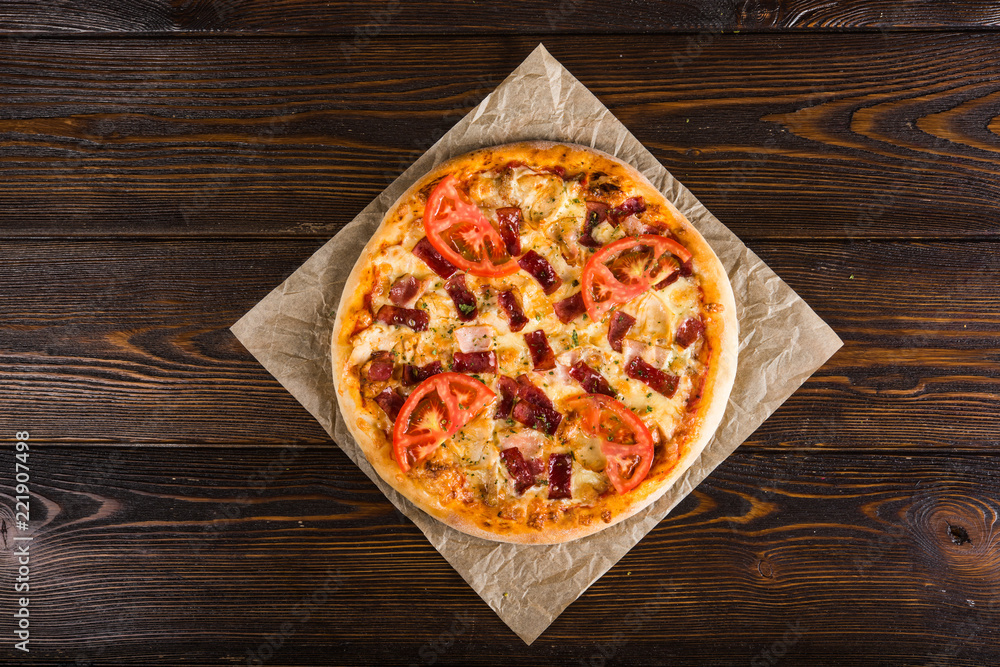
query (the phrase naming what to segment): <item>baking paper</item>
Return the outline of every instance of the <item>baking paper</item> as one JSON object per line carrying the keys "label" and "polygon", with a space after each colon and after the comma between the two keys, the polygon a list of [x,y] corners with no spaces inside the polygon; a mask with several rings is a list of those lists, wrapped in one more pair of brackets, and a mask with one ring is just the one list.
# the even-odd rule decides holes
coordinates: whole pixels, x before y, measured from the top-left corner
{"label": "baking paper", "polygon": [[[412,519],[438,551],[516,634],[530,645],[556,617],[654,527],[843,344],[835,333],[770,269],[676,180],[601,102],[540,45],[518,68],[311,258],[232,327],[233,333],[276,379],[318,420],[334,440],[402,512]],[[736,299],[740,329],[739,364],[734,387],[721,426],[701,456],[673,488],[646,510],[593,536],[565,544],[547,546],[500,544],[465,535],[422,513],[375,474],[345,426],[336,403],[329,356],[332,327],[343,286],[357,257],[391,205],[408,187],[442,161],[477,148],[521,140],[569,141],[603,150],[637,167],[679,208],[710,243],[729,273]]]}

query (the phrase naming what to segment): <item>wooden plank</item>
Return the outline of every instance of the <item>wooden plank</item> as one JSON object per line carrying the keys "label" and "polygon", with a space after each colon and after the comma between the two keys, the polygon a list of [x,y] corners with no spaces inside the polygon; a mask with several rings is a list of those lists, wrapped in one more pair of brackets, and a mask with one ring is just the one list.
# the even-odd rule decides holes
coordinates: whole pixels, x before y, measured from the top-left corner
{"label": "wooden plank", "polygon": [[[538,42],[538,37],[378,38],[347,58],[345,39],[57,40],[0,43],[0,179],[0,227],[5,235],[250,235],[327,237],[348,221],[516,66]],[[1000,197],[996,116],[1000,115],[1000,34],[882,34],[714,35],[690,48],[682,34],[624,41],[620,36],[546,37],[546,45],[718,216],[743,238],[998,237],[994,204]]]}
{"label": "wooden plank", "polygon": [[[1,424],[34,432],[38,439],[61,442],[163,442],[164,438],[193,443],[231,442],[281,444],[286,442],[329,443],[329,437],[292,396],[244,349],[227,329],[305,261],[323,243],[315,240],[246,242],[125,240],[52,242],[41,240],[4,243],[6,263],[0,268],[0,330],[4,330],[0,366]],[[259,419],[269,414],[278,418],[268,426]]]}
{"label": "wooden plank", "polygon": [[[0,402],[0,438],[26,428],[45,441],[62,443],[239,444],[328,443],[329,438],[297,402],[240,346],[227,328],[309,257],[323,242],[311,240],[23,240],[0,242]],[[997,341],[1000,311],[994,288],[1000,281],[1000,248],[997,243],[759,242],[750,244],[844,339],[847,345],[760,428],[750,441],[755,447],[883,451],[951,449],[992,452],[1000,443],[1000,352]]]}
{"label": "wooden plank", "polygon": [[901,243],[851,240],[845,242],[813,243],[752,242],[751,247],[840,334],[846,345],[755,433],[753,440],[771,446],[857,448],[976,448],[981,444],[1000,445],[997,428],[989,425],[997,408],[1000,350],[996,333],[1000,328],[1000,311],[990,305],[992,285],[1000,284],[1000,263],[994,243]]}
{"label": "wooden plank", "polygon": [[422,34],[616,33],[637,34],[733,30],[873,30],[945,28],[954,29],[995,29],[1000,23],[1000,11],[991,3],[974,0],[961,0],[944,3],[928,0],[900,3],[887,0],[845,0],[834,4],[823,0],[700,0],[670,3],[635,0],[612,2],[593,0],[515,0],[502,3],[457,3],[440,0],[416,3],[388,0],[371,3],[307,0],[228,0],[171,2],[152,0],[140,3],[123,0],[70,0],[62,3],[58,12],[43,0],[23,0],[0,7],[0,34],[43,34],[116,33],[293,35],[308,34],[349,35],[361,44],[374,36]]}
{"label": "wooden plank", "polygon": [[[591,664],[590,657],[613,651],[615,662],[638,665],[655,653],[658,664],[698,659],[742,665],[784,646],[789,662],[829,665],[867,665],[874,654],[895,664],[931,664],[943,654],[951,665],[995,664],[1000,655],[992,635],[999,621],[994,594],[999,581],[992,525],[1000,508],[1000,464],[992,457],[947,455],[904,458],[736,452],[602,579],[568,608],[531,648],[525,647],[368,480],[336,449],[271,450],[234,446],[226,450],[32,447],[30,566],[31,653],[21,659],[78,664],[135,661],[152,664],[244,663],[255,656],[273,664],[427,664],[434,657],[446,664],[490,665],[502,654],[505,664]],[[14,590],[0,588],[0,604],[15,609]],[[11,550],[3,549],[0,556],[13,569]],[[10,506],[0,510],[10,526]]]}

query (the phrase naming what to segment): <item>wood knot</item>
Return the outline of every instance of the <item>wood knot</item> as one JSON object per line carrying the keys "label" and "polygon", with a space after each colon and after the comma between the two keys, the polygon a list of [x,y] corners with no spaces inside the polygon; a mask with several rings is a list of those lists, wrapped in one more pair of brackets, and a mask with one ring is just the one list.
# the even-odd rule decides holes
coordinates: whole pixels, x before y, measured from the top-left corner
{"label": "wood knot", "polygon": [[758,561],[757,565],[757,569],[761,577],[770,579],[774,577],[773,567],[771,565],[766,559],[763,558]]}
{"label": "wood knot", "polygon": [[912,554],[917,561],[923,560],[928,571],[945,572],[952,583],[970,587],[968,592],[979,593],[981,587],[991,580],[983,574],[996,572],[1000,566],[1000,550],[992,536],[996,533],[998,512],[995,502],[989,499],[970,496],[956,492],[948,493],[941,489],[919,493],[912,497],[910,507],[906,510],[907,520],[914,528],[913,538],[918,551]]}
{"label": "wood knot", "polygon": [[948,533],[953,543],[960,546],[960,545],[972,542],[965,528],[957,525],[953,525],[949,523],[948,526]]}
{"label": "wood knot", "polygon": [[0,506],[0,563],[8,559],[15,560],[13,555],[15,542],[13,538],[18,534],[15,524],[15,517],[13,511],[5,506]]}
{"label": "wood knot", "polygon": [[779,0],[743,0],[737,5],[736,22],[739,27],[753,28],[772,27],[777,26],[779,14]]}

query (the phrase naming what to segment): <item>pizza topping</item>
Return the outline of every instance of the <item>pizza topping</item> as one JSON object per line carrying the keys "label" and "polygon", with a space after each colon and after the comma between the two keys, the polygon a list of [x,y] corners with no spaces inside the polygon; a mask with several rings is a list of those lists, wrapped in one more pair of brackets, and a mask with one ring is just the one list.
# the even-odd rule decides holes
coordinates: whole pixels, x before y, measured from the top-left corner
{"label": "pizza topping", "polygon": [[641,381],[654,390],[668,398],[672,398],[677,389],[679,381],[678,376],[668,374],[644,361],[641,357],[635,356],[625,366],[626,376]]}
{"label": "pizza topping", "polygon": [[648,345],[627,338],[624,342],[625,364],[624,369],[627,376],[632,379],[640,381],[667,398],[672,398],[680,385],[680,378],[669,370],[670,365],[677,357],[676,353],[671,349],[653,345]]}
{"label": "pizza topping", "polygon": [[579,382],[586,392],[593,394],[603,394],[611,397],[615,397],[616,393],[605,378],[598,372],[583,361],[579,361],[570,368],[569,373],[571,377]]}
{"label": "pizza topping", "polygon": [[500,448],[505,449],[513,447],[517,448],[521,453],[525,460],[530,466],[533,459],[538,455],[548,441],[546,437],[536,431],[530,430],[521,430],[512,435],[500,439]]}
{"label": "pizza topping", "polygon": [[428,313],[421,310],[404,308],[390,305],[383,305],[379,309],[376,315],[376,320],[391,325],[406,326],[416,331],[426,331],[429,321],[429,317]]}
{"label": "pizza topping", "polygon": [[554,303],[553,306],[556,314],[560,321],[565,325],[586,311],[586,307],[582,292],[578,292],[572,295]]}
{"label": "pizza topping", "polygon": [[478,326],[468,326],[460,327],[454,331],[454,335],[460,350],[465,353],[489,350],[491,346],[494,332],[494,328],[484,325]]}
{"label": "pizza topping", "polygon": [[634,357],[641,356],[646,361],[658,368],[663,368],[670,360],[673,354],[670,350],[659,346],[650,345],[631,339],[625,339],[623,342],[623,351],[626,364]]}
{"label": "pizza topping", "polygon": [[512,416],[514,420],[528,427],[548,435],[553,435],[562,419],[562,415],[553,408],[549,408],[522,400],[513,405]]}
{"label": "pizza topping", "polygon": [[517,378],[518,389],[517,394],[518,401],[513,407],[512,416],[515,420],[533,429],[549,435],[554,434],[562,419],[562,415],[556,410],[548,396],[540,389],[531,383],[527,376],[522,375]]}
{"label": "pizza topping", "polygon": [[538,458],[532,458],[527,460],[527,463],[532,473],[537,476],[545,472],[546,468],[545,461],[540,457]]}
{"label": "pizza topping", "polygon": [[590,192],[596,196],[609,195],[620,190],[619,186],[613,182],[608,175],[597,170],[589,175],[587,181]]}
{"label": "pizza topping", "polygon": [[556,364],[554,354],[552,349],[548,342],[546,334],[543,330],[539,329],[524,335],[525,340],[532,360],[534,370],[539,371],[550,370],[554,368]]}
{"label": "pizza topping", "polygon": [[648,475],[654,455],[652,434],[642,421],[624,405],[615,399],[597,394],[591,394],[574,399],[568,406],[580,417],[579,422],[584,433],[599,440],[606,460],[605,472],[618,493],[624,494],[636,487]]}
{"label": "pizza topping", "polygon": [[692,317],[685,320],[678,328],[675,340],[677,344],[682,348],[686,348],[698,339],[704,333],[705,327],[704,322],[699,318]]}
{"label": "pizza topping", "polygon": [[553,403],[544,391],[533,384],[527,375],[522,374],[516,378],[517,386],[517,398],[542,407],[554,409]]}
{"label": "pizza topping", "polygon": [[508,253],[502,237],[481,212],[458,188],[458,178],[451,173],[437,185],[428,199],[424,215],[424,228],[430,243],[443,257],[456,266],[474,275],[484,277],[496,277],[508,275],[517,270],[517,264]]}
{"label": "pizza topping", "polygon": [[509,419],[519,388],[518,383],[513,379],[504,375],[500,375],[497,380],[497,387],[500,392],[501,397],[494,415],[494,419]]}
{"label": "pizza topping", "polygon": [[563,454],[550,454],[548,460],[548,499],[563,499],[571,497],[572,454],[565,453]]}
{"label": "pizza topping", "polygon": [[389,380],[392,374],[394,367],[393,358],[390,352],[384,351],[376,351],[372,356],[366,368],[361,369],[363,373],[369,381],[376,382],[383,382]]}
{"label": "pizza topping", "polygon": [[654,452],[652,445],[634,446],[620,445],[616,443],[605,443],[602,448],[608,462],[605,471],[616,490],[621,495],[628,493],[646,478],[652,463]]}
{"label": "pizza topping", "polygon": [[498,295],[498,300],[509,323],[509,327],[512,332],[519,332],[528,323],[528,319],[524,313],[519,300],[513,290],[505,290]]}
{"label": "pizza topping", "polygon": [[628,198],[621,204],[609,210],[608,215],[616,226],[626,217],[645,211],[646,207],[643,197],[638,196]]}
{"label": "pizza topping", "polygon": [[570,367],[564,364],[557,357],[557,362],[554,370],[552,373],[555,381],[563,385],[568,385],[572,383],[572,378],[569,373]]}
{"label": "pizza topping", "polygon": [[[537,229],[542,221],[552,216],[562,207],[567,188],[565,183],[561,178],[545,173],[539,173],[531,169],[514,170],[506,182],[512,201],[523,209],[525,221],[531,227]],[[502,178],[501,189],[505,185]]]}
{"label": "pizza topping", "polygon": [[404,365],[402,375],[402,382],[406,385],[414,385],[422,382],[432,376],[438,374],[443,373],[444,369],[441,361],[436,360],[421,367],[410,364]]}
{"label": "pizza topping", "polygon": [[404,472],[430,456],[445,441],[475,417],[481,409],[492,401],[495,395],[486,385],[471,377],[458,373],[443,373],[427,379],[412,392],[400,409],[393,428],[392,440],[396,462]]}
{"label": "pizza topping", "polygon": [[661,290],[669,286],[678,280],[681,276],[681,270],[676,270],[664,279],[658,283],[653,286],[653,290]]}
{"label": "pizza topping", "polygon": [[649,224],[641,220],[635,215],[629,215],[620,221],[619,225],[621,229],[627,236],[648,235],[657,235],[661,234],[663,230],[657,226]]}
{"label": "pizza topping", "polygon": [[402,306],[411,305],[418,295],[421,287],[421,282],[413,276],[409,274],[405,274],[397,279],[393,282],[389,292],[389,298],[392,303],[397,306]]}
{"label": "pizza topping", "polygon": [[501,451],[500,456],[513,480],[517,494],[520,495],[526,490],[535,484],[535,479],[528,464],[526,463],[520,450],[516,447],[512,447]]}
{"label": "pizza topping", "polygon": [[609,326],[608,335],[608,340],[611,348],[618,352],[623,352],[622,340],[631,328],[636,322],[635,318],[621,311],[616,311],[612,316]]}
{"label": "pizza topping", "polygon": [[580,238],[580,244],[588,247],[595,248],[601,245],[593,236],[593,230],[608,218],[609,205],[603,202],[586,200],[586,209],[584,230]]}
{"label": "pizza topping", "polygon": [[482,351],[466,353],[460,352],[455,352],[453,356],[452,370],[464,373],[479,373],[488,372],[493,373],[497,372],[497,360],[495,352],[490,351]]}
{"label": "pizza topping", "polygon": [[644,235],[617,240],[603,247],[588,260],[581,276],[583,298],[588,314],[595,321],[600,321],[611,308],[628,302],[641,294],[664,278],[666,274],[676,270],[676,263],[687,261],[692,256],[689,251],[672,239],[653,235]]}
{"label": "pizza topping", "polygon": [[386,414],[394,423],[406,400],[396,389],[387,388],[375,397],[375,401]]}
{"label": "pizza topping", "polygon": [[471,292],[466,285],[465,274],[459,273],[448,279],[445,284],[445,289],[454,302],[458,313],[458,318],[462,321],[469,321],[475,319],[478,314],[478,310],[475,296]]}
{"label": "pizza topping", "polygon": [[442,256],[434,247],[425,235],[413,248],[412,253],[420,259],[439,276],[446,279],[458,271],[457,267]]}
{"label": "pizza topping", "polygon": [[518,265],[533,277],[539,284],[542,288],[545,294],[549,295],[556,291],[562,283],[561,279],[556,273],[549,262],[542,256],[533,250],[530,250],[518,260]]}
{"label": "pizza topping", "polygon": [[585,344],[570,348],[557,356],[557,363],[567,368],[567,377],[569,377],[568,373],[568,369],[575,365],[581,360],[592,366],[602,366],[605,362],[605,353],[597,346]]}
{"label": "pizza topping", "polygon": [[516,207],[504,207],[496,210],[497,218],[499,222],[498,228],[508,253],[512,258],[521,254],[521,245],[520,232],[523,219],[521,209]]}
{"label": "pizza topping", "polygon": [[579,222],[577,216],[567,215],[550,223],[545,230],[546,239],[544,247],[555,247],[567,265],[574,267],[582,265],[583,252],[581,248]]}

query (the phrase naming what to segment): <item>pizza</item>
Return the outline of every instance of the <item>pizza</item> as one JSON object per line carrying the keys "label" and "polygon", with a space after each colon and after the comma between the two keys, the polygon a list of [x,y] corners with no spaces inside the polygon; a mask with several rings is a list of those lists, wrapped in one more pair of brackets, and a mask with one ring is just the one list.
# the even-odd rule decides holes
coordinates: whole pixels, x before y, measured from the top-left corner
{"label": "pizza", "polygon": [[637,169],[608,154],[579,145],[529,142],[483,148],[440,164],[406,191],[390,209],[360,255],[345,285],[332,332],[332,369],[340,410],[351,433],[380,477],[426,513],[463,532],[491,540],[549,545],[591,535],[642,510],[672,487],[699,456],[721,420],[735,376],[738,343],[735,301],[725,270],[706,241],[685,218]]}

